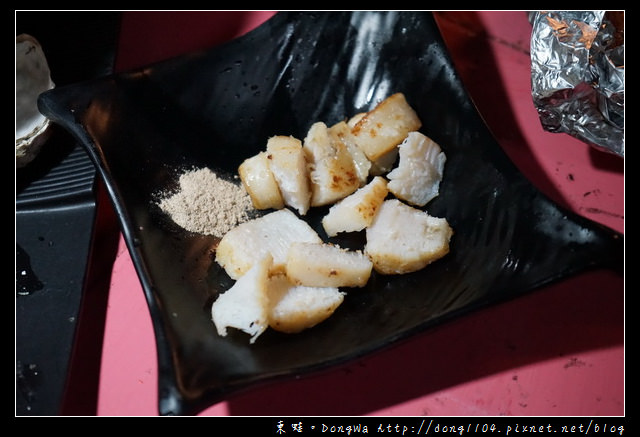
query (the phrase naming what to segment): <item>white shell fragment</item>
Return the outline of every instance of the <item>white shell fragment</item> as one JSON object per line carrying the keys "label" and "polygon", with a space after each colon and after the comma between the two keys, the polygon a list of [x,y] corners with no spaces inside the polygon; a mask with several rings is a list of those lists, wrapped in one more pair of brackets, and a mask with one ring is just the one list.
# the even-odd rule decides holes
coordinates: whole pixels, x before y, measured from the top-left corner
{"label": "white shell fragment", "polygon": [[22,168],[35,158],[46,138],[50,121],[40,113],[37,107],[37,99],[41,93],[51,89],[55,86],[50,76],[50,70],[45,55],[39,42],[32,36],[25,34],[16,36],[16,127],[15,135],[16,143],[16,168]]}

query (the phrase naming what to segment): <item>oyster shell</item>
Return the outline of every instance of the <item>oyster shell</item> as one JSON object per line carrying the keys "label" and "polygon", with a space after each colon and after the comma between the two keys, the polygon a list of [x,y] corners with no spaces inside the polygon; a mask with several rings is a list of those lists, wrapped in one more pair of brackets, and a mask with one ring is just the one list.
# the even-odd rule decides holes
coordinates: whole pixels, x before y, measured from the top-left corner
{"label": "oyster shell", "polygon": [[39,152],[49,133],[50,121],[40,113],[37,107],[37,100],[39,95],[55,86],[50,75],[50,70],[43,50],[37,39],[27,33],[16,36],[16,162],[16,168],[23,167],[33,160]]}

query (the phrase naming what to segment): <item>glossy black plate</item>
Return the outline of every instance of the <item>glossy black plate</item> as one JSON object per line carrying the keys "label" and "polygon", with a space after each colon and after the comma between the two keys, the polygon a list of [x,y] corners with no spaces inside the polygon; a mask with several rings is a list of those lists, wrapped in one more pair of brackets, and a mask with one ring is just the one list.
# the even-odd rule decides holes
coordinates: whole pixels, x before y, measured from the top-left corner
{"label": "glossy black plate", "polygon": [[[109,189],[151,310],[157,342],[159,366],[159,414],[195,414],[240,389],[321,369],[379,350],[411,335],[484,306],[507,300],[589,268],[623,268],[623,235],[560,208],[530,184],[506,156],[484,124],[460,82],[431,13],[386,12],[280,13],[247,35],[206,52],[181,57],[133,71],[53,90],[40,97],[41,111],[78,137],[88,149]],[[314,121],[332,123],[367,109],[394,92],[403,92],[424,123],[421,130],[440,144],[448,157],[439,196],[425,207],[431,214],[447,218],[455,231],[449,255],[417,273],[399,276],[374,275],[365,289],[350,290],[342,306],[325,322],[301,334],[287,335],[268,330],[252,345],[242,332],[231,332],[225,339],[216,335],[209,309],[216,297],[233,283],[212,260],[210,249],[215,239],[183,232],[154,206],[154,194],[175,186],[177,172],[188,166],[207,166],[220,173],[234,173],[244,159],[264,149],[268,137],[281,133],[302,138]],[[323,235],[320,220],[325,210],[315,209],[306,218]],[[333,240],[347,246],[360,243],[361,234]]]}

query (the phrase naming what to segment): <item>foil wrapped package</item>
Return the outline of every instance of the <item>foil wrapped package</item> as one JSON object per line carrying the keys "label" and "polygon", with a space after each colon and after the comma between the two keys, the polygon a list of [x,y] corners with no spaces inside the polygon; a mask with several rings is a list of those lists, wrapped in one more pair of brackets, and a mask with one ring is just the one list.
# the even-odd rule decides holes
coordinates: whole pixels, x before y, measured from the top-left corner
{"label": "foil wrapped package", "polygon": [[537,11],[529,14],[532,25],[531,52],[532,96],[543,128],[550,132],[561,132],[571,135],[596,148],[624,157],[624,12],[598,11]]}

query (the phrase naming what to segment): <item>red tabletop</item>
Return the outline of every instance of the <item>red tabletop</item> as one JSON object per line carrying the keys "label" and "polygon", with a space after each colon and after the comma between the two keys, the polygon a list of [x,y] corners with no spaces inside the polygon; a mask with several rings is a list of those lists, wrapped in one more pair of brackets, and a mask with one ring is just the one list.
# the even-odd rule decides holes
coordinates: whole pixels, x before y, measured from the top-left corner
{"label": "red tabletop", "polygon": [[[625,412],[624,279],[608,271],[595,271],[579,275],[504,304],[482,310],[415,336],[389,349],[313,375],[250,389],[206,409],[200,415],[273,416],[623,416]],[[599,151],[566,134],[544,132],[531,99],[529,45],[531,28],[525,12],[494,11],[490,12],[438,12],[434,13],[456,66],[475,103],[501,145],[525,175],[548,196],[584,216],[624,233],[624,159]],[[102,305],[103,315],[95,311],[92,324],[85,321],[78,350],[96,358],[81,365],[75,360],[64,411],[109,416],[158,416],[156,347],[150,316],[142,288],[108,201],[103,198],[99,205],[97,229],[90,274],[87,300]],[[125,12],[123,18],[116,68],[120,71],[196,50],[204,49],[249,31],[271,16],[271,12],[217,12]]]}

